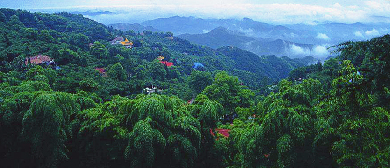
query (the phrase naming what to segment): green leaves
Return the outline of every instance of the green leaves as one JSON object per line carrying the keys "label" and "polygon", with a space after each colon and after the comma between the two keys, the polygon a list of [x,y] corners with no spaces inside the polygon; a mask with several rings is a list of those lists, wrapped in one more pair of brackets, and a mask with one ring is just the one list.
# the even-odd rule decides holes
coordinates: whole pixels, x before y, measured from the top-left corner
{"label": "green leaves", "polygon": [[71,121],[71,116],[75,115],[78,111],[79,107],[72,95],[64,93],[57,93],[53,94],[43,94],[36,98],[32,104],[29,111],[24,115],[23,122],[23,131],[24,139],[32,143],[32,156],[39,161],[39,166],[46,167],[53,167],[57,166],[58,162],[67,158],[67,150],[65,144],[71,134],[71,130],[69,124]]}
{"label": "green leaves", "polygon": [[151,118],[146,118],[145,120],[141,120],[136,123],[132,131],[129,136],[129,143],[126,149],[124,154],[126,159],[131,161],[131,167],[156,167],[155,162],[157,159],[157,157],[161,157],[164,151],[166,144],[166,140],[162,134],[151,126],[152,121]]}
{"label": "green leaves", "polygon": [[251,100],[254,95],[255,94],[240,83],[237,77],[230,76],[225,72],[220,72],[215,75],[215,78],[213,84],[208,86],[203,90],[202,94],[204,94],[212,100],[216,100],[218,102],[228,111],[233,112],[236,107],[248,107],[252,104]]}
{"label": "green leaves", "polygon": [[185,106],[184,102],[174,97],[162,96],[153,94],[151,95],[139,96],[134,100],[127,101],[120,107],[121,114],[127,115],[127,125],[132,130],[129,135],[128,147],[126,147],[125,156],[133,168],[134,167],[158,167],[158,165],[167,164],[177,167],[191,167],[199,154],[200,145],[201,141],[200,124],[198,120],[192,116]]}
{"label": "green leaves", "polygon": [[368,118],[354,119],[349,119],[342,123],[338,128],[338,132],[340,136],[340,140],[333,143],[332,150],[334,154],[336,160],[337,158],[337,163],[343,166],[354,166],[363,167],[367,166],[378,167],[385,167],[389,166],[389,158],[385,159],[381,157],[386,153],[388,153],[388,145],[390,141],[389,131],[390,125],[389,121],[390,117],[388,112],[381,108],[376,108],[369,112]]}
{"label": "green leaves", "polygon": [[120,63],[115,63],[117,64],[112,65],[108,71],[107,70],[107,75],[111,78],[115,80],[123,81],[126,80],[127,76],[126,72],[123,67]]}
{"label": "green leaves", "polygon": [[216,127],[216,121],[222,116],[222,112],[223,108],[222,105],[215,101],[211,100],[209,100],[207,96],[202,94],[199,94],[193,103],[194,104],[190,106],[192,115],[196,117],[200,122],[204,128],[212,128]]}
{"label": "green leaves", "polygon": [[100,59],[106,59],[108,56],[108,51],[104,44],[103,44],[99,42],[94,42],[94,43],[91,49],[91,54],[97,58]]}
{"label": "green leaves", "polygon": [[286,134],[285,134],[277,140],[276,145],[276,149],[278,153],[278,159],[277,164],[278,162],[278,167],[290,167],[292,166],[296,156],[296,152],[292,151],[293,143],[293,142],[290,135]]}
{"label": "green leaves", "polygon": [[208,85],[212,84],[212,77],[210,72],[201,71],[193,70],[191,73],[189,81],[189,86],[198,94],[202,92]]}

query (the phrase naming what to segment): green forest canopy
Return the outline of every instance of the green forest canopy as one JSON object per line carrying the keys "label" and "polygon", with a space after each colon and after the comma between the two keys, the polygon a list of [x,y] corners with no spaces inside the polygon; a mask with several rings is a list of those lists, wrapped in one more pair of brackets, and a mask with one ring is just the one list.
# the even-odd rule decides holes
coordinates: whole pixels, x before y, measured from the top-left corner
{"label": "green forest canopy", "polygon": [[[346,42],[335,47],[339,55],[323,63],[304,66],[297,60],[269,56],[255,57],[251,54],[236,48],[223,48],[216,50],[192,44],[187,41],[172,37],[172,33],[145,32],[141,33],[117,31],[79,15],[64,13],[48,14],[27,12],[22,10],[0,9],[0,162],[6,167],[390,167],[390,122],[389,118],[390,80],[389,65],[390,35],[359,42]],[[56,63],[36,65],[25,59],[37,55],[49,55]],[[123,36],[134,42],[133,49],[109,43],[117,36]],[[205,71],[194,70],[192,66],[196,61],[205,65]],[[173,66],[166,66],[157,60],[157,56],[164,56],[165,61],[173,62]],[[156,88],[155,93],[147,94],[145,87]],[[252,61],[248,69],[239,69],[246,64],[245,60]],[[252,62],[258,62],[263,67],[257,67]],[[218,133],[222,129],[229,133]],[[287,68],[271,69],[278,66]]]}

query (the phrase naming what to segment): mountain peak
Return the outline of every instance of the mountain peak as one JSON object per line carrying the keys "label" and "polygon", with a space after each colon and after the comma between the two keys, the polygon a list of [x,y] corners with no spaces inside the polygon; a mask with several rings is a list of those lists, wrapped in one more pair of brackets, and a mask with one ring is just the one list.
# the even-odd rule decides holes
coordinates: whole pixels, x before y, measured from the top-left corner
{"label": "mountain peak", "polygon": [[245,17],[244,16],[243,21],[249,22],[253,22],[253,20],[249,18]]}
{"label": "mountain peak", "polygon": [[214,29],[207,33],[210,34],[229,34],[228,29],[224,27],[220,26]]}

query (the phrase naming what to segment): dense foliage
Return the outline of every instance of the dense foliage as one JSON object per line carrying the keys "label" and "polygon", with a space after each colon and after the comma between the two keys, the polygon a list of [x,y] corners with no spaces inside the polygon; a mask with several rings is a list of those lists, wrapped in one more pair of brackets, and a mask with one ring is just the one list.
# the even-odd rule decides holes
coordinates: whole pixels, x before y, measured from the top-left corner
{"label": "dense foliage", "polygon": [[[343,43],[336,47],[339,56],[320,63],[298,68],[290,72],[288,77],[274,85],[267,85],[287,74],[289,69],[299,67],[297,60],[269,56],[256,58],[250,54],[234,48],[211,49],[191,44],[168,33],[145,32],[141,33],[116,31],[78,15],[63,13],[53,14],[31,13],[19,10],[0,9],[0,160],[3,167],[390,167],[390,130],[389,97],[390,35],[368,41]],[[56,65],[34,65],[25,59],[36,55],[48,55],[55,59]],[[134,42],[133,48],[126,48],[120,45],[113,45],[108,41],[117,36],[124,36]],[[267,69],[260,68],[253,64],[248,64],[249,69],[234,68],[256,60],[262,62]],[[194,62],[202,62],[206,68],[201,71],[191,68]],[[166,66],[157,60],[157,56],[163,56],[165,60],[173,62],[174,66]],[[264,78],[253,78],[257,74]],[[268,76],[263,70],[273,74]],[[153,93],[148,93],[152,87]]]}

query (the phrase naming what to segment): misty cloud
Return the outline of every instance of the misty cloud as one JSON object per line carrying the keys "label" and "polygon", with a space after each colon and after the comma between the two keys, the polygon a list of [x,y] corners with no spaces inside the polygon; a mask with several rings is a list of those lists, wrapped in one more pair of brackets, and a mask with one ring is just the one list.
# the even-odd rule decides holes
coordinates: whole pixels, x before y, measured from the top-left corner
{"label": "misty cloud", "polygon": [[359,31],[355,31],[354,34],[355,36],[360,38],[364,38],[363,34]]}
{"label": "misty cloud", "polygon": [[311,54],[311,52],[309,48],[304,48],[293,44],[293,45],[290,46],[290,54],[293,56],[307,56]]}
{"label": "misty cloud", "polygon": [[294,45],[290,45],[290,47],[288,51],[287,51],[289,56],[292,57],[310,56],[313,56],[319,58],[324,58],[329,56],[330,54],[328,50],[326,45],[320,45],[314,46],[311,50],[311,48],[302,47],[292,44]]}
{"label": "misty cloud", "polygon": [[313,49],[313,55],[319,57],[325,57],[329,56],[330,53],[329,52],[326,46],[315,46]]}
{"label": "misty cloud", "polygon": [[250,28],[248,29],[244,29],[240,27],[239,30],[241,32],[248,36],[254,36],[255,34],[254,35],[254,30]]}
{"label": "misty cloud", "polygon": [[374,29],[370,31],[366,31],[365,34],[368,36],[373,37],[380,36],[379,30],[378,32],[376,29]]}
{"label": "misty cloud", "polygon": [[330,40],[330,39],[326,34],[322,33],[318,33],[317,38],[320,39],[326,40]]}

